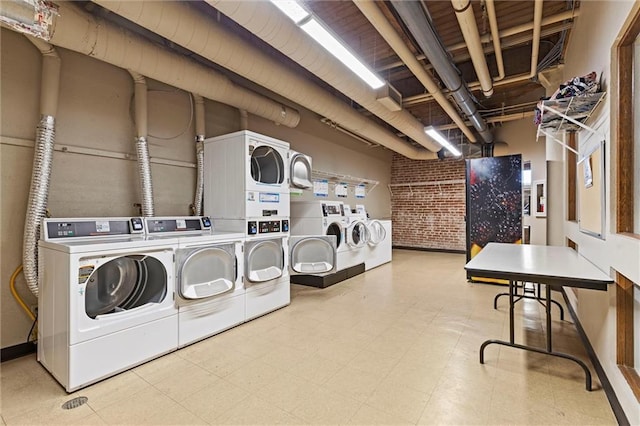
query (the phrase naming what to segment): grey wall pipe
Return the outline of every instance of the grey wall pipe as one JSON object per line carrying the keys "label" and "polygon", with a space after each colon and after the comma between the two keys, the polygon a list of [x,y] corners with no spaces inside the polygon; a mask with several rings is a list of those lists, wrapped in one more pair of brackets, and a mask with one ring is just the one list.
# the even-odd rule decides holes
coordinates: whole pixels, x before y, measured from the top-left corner
{"label": "grey wall pipe", "polygon": [[40,233],[41,223],[45,216],[48,198],[55,140],[55,119],[57,112],[61,62],[59,56],[53,46],[41,40],[28,36],[27,38],[35,45],[42,54],[41,92],[40,107],[41,118],[37,126],[32,173],[25,220],[23,238],[23,271],[28,288],[37,297],[39,293],[38,286],[38,263],[37,250]]}
{"label": "grey wall pipe", "polygon": [[[263,52],[257,49],[237,36],[222,29],[218,24],[187,5],[175,2],[117,1],[94,0],[93,1],[133,22],[170,40],[274,92],[299,104],[321,116],[336,122],[349,131],[386,147],[412,159],[432,159],[437,158],[433,152],[426,152],[406,142],[385,128],[354,110],[351,106],[339,100],[330,94]],[[217,40],[221,42],[207,42],[207,40]]]}
{"label": "grey wall pipe", "polygon": [[424,53],[444,83],[451,92],[454,99],[462,110],[466,114],[484,142],[489,143],[493,142],[493,135],[489,130],[486,123],[479,114],[469,90],[450,61],[420,3],[413,1],[391,0],[392,4]]}
{"label": "grey wall pipe", "polygon": [[212,69],[180,55],[176,54],[133,33],[89,14],[70,2],[59,2],[59,14],[54,20],[50,42],[55,45],[87,55],[121,68],[133,70],[145,76],[192,93],[197,93],[207,98],[238,108],[245,109],[253,114],[289,127],[296,127],[300,119],[298,111],[233,83],[228,78]]}
{"label": "grey wall pipe", "polygon": [[144,76],[132,70],[128,70],[132,77],[134,82],[134,96],[136,133],[135,142],[139,180],[141,191],[142,200],[141,204],[142,208],[142,215],[146,217],[151,217],[155,215],[154,212],[153,191],[151,169],[150,157],[147,139],[148,133],[147,84]]}
{"label": "grey wall pipe", "polygon": [[193,98],[195,115],[195,125],[196,169],[196,189],[194,197],[193,211],[196,216],[202,215],[203,207],[204,185],[204,148],[203,144],[205,139],[206,130],[205,115],[205,109],[204,98],[196,94],[192,94]]}

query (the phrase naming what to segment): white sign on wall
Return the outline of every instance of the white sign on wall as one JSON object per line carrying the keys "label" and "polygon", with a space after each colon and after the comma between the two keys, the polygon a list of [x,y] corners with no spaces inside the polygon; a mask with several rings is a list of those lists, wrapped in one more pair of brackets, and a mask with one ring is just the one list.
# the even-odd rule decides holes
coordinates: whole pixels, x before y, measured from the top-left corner
{"label": "white sign on wall", "polygon": [[319,197],[327,197],[329,193],[329,188],[328,181],[326,180],[314,180],[313,182],[314,196]]}

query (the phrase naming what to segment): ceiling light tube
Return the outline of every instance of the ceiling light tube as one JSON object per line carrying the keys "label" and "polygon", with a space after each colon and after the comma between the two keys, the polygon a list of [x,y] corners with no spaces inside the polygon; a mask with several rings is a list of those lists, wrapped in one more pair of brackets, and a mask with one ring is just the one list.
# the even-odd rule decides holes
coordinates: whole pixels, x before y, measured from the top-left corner
{"label": "ceiling light tube", "polygon": [[310,13],[300,5],[297,1],[293,0],[271,0],[272,3],[279,9],[297,25],[310,15]]}
{"label": "ceiling light tube", "polygon": [[424,130],[426,134],[438,143],[445,148],[455,156],[461,156],[461,152],[456,148],[439,132],[432,126],[427,126]]}

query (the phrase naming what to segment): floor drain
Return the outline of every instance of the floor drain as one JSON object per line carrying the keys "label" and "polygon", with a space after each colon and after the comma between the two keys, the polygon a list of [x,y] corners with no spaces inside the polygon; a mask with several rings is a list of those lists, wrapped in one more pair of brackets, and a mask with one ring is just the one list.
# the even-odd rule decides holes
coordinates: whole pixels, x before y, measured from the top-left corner
{"label": "floor drain", "polygon": [[83,396],[81,396],[72,399],[64,403],[62,406],[63,409],[74,409],[85,404],[88,400],[88,398]]}

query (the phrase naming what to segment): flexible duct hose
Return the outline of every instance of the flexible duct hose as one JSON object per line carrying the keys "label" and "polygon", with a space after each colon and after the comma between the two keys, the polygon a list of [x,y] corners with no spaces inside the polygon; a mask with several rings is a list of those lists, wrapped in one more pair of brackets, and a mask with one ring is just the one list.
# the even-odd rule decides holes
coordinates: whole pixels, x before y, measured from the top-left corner
{"label": "flexible duct hose", "polygon": [[154,216],[153,194],[150,159],[147,141],[145,137],[135,138],[139,179],[142,192],[142,215],[145,217],[150,217]]}
{"label": "flexible duct hose", "polygon": [[38,269],[37,246],[40,234],[41,222],[45,216],[49,189],[55,138],[55,118],[51,116],[42,116],[36,131],[36,138],[34,150],[34,157],[28,203],[25,221],[23,241],[23,262],[24,274],[28,288],[34,295],[38,297]]}
{"label": "flexible duct hose", "polygon": [[197,168],[196,173],[196,189],[194,197],[193,210],[194,215],[198,216],[202,215],[203,211],[204,179],[204,144],[206,123],[205,116],[205,107],[204,98],[198,94],[192,93],[195,112],[195,131],[196,135],[195,139],[196,147],[196,164]]}

